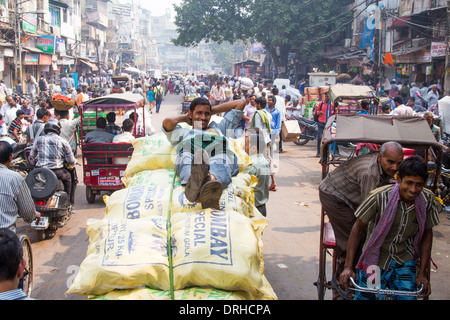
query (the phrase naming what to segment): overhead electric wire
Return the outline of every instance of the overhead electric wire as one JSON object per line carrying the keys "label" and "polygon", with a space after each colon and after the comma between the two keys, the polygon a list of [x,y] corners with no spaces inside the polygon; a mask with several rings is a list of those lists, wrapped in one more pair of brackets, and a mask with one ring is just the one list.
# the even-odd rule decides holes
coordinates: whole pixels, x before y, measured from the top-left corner
{"label": "overhead electric wire", "polygon": [[324,36],[319,37],[314,39],[315,40],[307,40],[303,42],[309,44],[318,42],[324,39],[328,38],[338,32],[350,23],[351,23],[359,17],[369,6],[373,4],[374,3],[369,3],[366,7],[365,9],[360,12],[350,20],[348,22],[344,23],[338,28],[335,30]]}

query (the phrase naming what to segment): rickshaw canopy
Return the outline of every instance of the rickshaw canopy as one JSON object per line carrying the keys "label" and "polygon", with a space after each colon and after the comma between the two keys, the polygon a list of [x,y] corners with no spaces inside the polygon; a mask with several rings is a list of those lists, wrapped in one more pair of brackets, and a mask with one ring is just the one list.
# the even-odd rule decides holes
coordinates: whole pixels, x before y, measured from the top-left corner
{"label": "rickshaw canopy", "polygon": [[80,106],[84,109],[82,110],[90,109],[103,108],[107,109],[112,108],[120,108],[124,109],[131,108],[139,108],[145,105],[145,101],[143,97],[139,94],[125,93],[118,93],[90,100]]}
{"label": "rickshaw canopy", "polygon": [[[322,155],[321,159],[328,159],[329,149],[329,145],[334,142],[353,143],[368,143],[381,144],[391,141],[395,141],[401,144],[404,148],[419,149],[426,149],[431,147],[434,151],[437,158],[438,163],[442,152],[427,122],[423,117],[389,116],[355,115],[338,115],[330,116],[324,131],[321,149]],[[335,130],[332,128],[336,121]]]}
{"label": "rickshaw canopy", "polygon": [[330,92],[329,90],[331,101],[335,101],[339,99],[352,99],[356,100],[372,98],[376,98],[375,92],[368,86],[364,86],[347,84],[337,84],[330,87]]}

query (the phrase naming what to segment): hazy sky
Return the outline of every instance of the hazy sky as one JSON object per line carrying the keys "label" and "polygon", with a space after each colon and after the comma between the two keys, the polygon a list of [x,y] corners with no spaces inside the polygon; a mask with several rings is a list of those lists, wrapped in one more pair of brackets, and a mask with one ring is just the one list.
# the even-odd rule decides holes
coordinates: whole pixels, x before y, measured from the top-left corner
{"label": "hazy sky", "polygon": [[156,16],[165,14],[166,8],[172,8],[173,3],[174,4],[179,4],[183,1],[181,0],[141,0],[141,5],[152,12],[152,15]]}

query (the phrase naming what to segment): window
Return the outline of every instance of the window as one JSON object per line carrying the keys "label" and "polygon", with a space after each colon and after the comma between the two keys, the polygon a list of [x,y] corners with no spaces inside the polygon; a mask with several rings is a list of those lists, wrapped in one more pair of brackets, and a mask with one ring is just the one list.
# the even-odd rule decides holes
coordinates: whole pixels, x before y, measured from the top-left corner
{"label": "window", "polygon": [[62,26],[61,25],[60,12],[60,10],[61,9],[50,6],[49,5],[49,9],[51,17],[51,26],[58,27]]}

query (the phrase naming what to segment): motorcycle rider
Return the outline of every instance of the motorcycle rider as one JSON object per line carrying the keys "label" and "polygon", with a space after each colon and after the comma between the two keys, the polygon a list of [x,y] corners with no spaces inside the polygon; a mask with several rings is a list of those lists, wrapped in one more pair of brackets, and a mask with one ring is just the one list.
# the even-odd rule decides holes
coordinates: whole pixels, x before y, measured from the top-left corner
{"label": "motorcycle rider", "polygon": [[77,165],[77,163],[69,143],[60,136],[61,132],[61,127],[58,121],[51,120],[45,125],[44,129],[45,135],[37,138],[31,150],[31,157],[37,157],[36,169],[44,167],[53,171],[59,180],[61,180],[64,186],[64,190],[69,196],[70,201],[73,206],[74,202],[74,190],[77,183],[76,173],[74,169],[69,170],[65,168],[65,163],[71,166]]}

